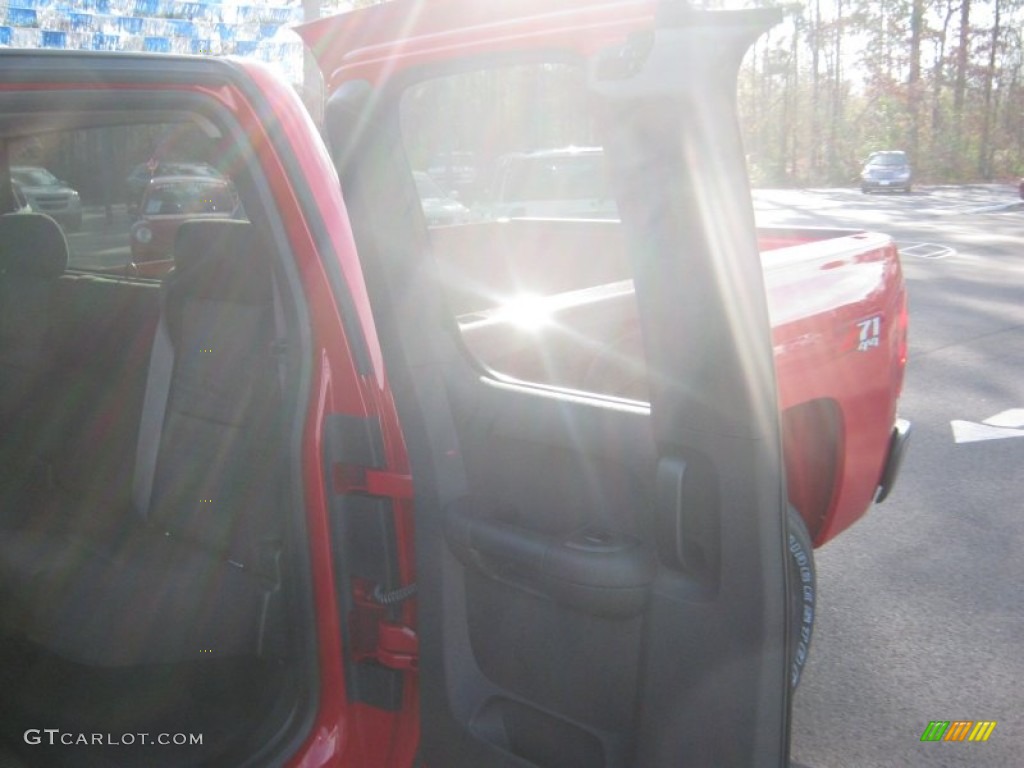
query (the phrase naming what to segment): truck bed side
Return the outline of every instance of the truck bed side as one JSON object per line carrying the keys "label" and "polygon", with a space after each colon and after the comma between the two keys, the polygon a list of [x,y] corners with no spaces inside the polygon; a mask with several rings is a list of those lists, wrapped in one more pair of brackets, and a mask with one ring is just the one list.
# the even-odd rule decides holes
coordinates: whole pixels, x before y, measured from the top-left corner
{"label": "truck bed side", "polygon": [[[863,516],[875,496],[887,454],[906,357],[906,296],[897,250],[888,236],[852,230],[768,229],[758,231],[773,330],[790,499],[806,520],[816,545],[822,544]],[[463,341],[486,368],[507,377],[642,402],[646,401],[642,348],[628,267],[615,221],[521,220],[436,228],[432,232],[436,253],[446,272],[449,303],[460,324]]]}

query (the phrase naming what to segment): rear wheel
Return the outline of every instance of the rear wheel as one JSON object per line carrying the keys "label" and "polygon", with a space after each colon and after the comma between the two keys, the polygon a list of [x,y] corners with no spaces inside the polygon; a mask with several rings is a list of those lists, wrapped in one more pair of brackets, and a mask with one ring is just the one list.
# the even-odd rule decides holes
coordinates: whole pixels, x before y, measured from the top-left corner
{"label": "rear wheel", "polygon": [[790,622],[791,668],[790,677],[791,687],[794,691],[799,684],[808,656],[814,621],[816,596],[816,576],[812,543],[805,524],[800,514],[790,505],[787,517],[787,540],[790,593]]}

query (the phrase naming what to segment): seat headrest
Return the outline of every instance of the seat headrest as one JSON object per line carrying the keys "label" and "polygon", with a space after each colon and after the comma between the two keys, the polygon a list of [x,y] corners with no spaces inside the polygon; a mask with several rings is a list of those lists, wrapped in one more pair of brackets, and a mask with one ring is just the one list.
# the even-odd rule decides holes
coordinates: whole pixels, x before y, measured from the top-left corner
{"label": "seat headrest", "polygon": [[46,277],[56,277],[64,273],[68,265],[69,251],[67,241],[61,228],[55,220],[45,214],[24,212],[0,215],[0,267],[9,273]]}
{"label": "seat headrest", "polygon": [[271,297],[272,269],[266,250],[257,238],[255,230],[249,222],[224,219],[196,219],[184,222],[177,232],[174,249],[175,280],[179,285],[187,284],[189,293],[208,299],[252,303],[265,302]]}

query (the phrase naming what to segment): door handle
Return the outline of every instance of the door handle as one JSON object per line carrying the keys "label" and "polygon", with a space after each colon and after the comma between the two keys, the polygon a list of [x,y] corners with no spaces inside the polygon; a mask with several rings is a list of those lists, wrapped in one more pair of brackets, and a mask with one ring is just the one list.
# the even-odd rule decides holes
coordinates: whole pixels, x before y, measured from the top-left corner
{"label": "door handle", "polygon": [[662,456],[658,463],[655,487],[655,520],[659,557],[667,567],[683,571],[705,582],[717,580],[718,565],[720,552],[720,516],[716,474],[710,462],[702,457],[692,457],[688,460],[678,456]]}
{"label": "door handle", "polygon": [[506,584],[568,604],[590,613],[604,616],[623,617],[634,615],[643,610],[656,572],[656,557],[638,538],[588,526],[569,534],[551,534],[535,531],[487,517],[487,504],[466,499],[451,505],[446,514],[446,535],[449,547],[462,564]]}

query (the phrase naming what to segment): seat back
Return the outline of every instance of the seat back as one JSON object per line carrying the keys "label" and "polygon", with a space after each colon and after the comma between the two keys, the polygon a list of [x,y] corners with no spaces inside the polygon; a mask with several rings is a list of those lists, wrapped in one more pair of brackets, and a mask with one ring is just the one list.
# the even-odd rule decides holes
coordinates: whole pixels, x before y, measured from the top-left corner
{"label": "seat back", "polygon": [[129,510],[135,450],[150,353],[159,312],[159,286],[149,282],[86,274],[65,274],[58,282],[55,327],[58,351],[54,377],[56,386],[49,399],[47,418],[41,428],[52,466],[51,474],[54,484],[82,503],[68,509],[91,515],[90,509],[115,507],[124,511]]}
{"label": "seat back", "polygon": [[171,535],[191,540],[238,564],[251,563],[262,540],[273,533],[279,448],[279,387],[274,347],[275,336],[271,261],[249,223],[221,220],[186,221],[176,238],[174,271],[166,279],[163,313],[174,357],[147,517],[151,523]]}
{"label": "seat back", "polygon": [[48,215],[32,213],[0,214],[0,422],[6,430],[14,427],[12,422],[23,421],[31,407],[33,395],[53,364],[55,345],[51,328],[58,277],[65,271],[68,261],[68,246],[60,226]]}

